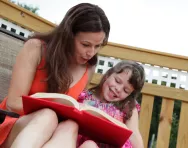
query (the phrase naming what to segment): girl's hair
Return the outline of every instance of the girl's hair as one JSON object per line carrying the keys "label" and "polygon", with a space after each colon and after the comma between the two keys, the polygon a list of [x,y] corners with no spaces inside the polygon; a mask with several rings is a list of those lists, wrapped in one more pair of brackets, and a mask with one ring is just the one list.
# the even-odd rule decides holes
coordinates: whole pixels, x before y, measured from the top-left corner
{"label": "girl's hair", "polygon": [[[48,76],[46,80],[48,85],[48,92],[58,92],[60,91],[64,93],[68,90],[70,85],[73,80],[72,76],[69,71],[69,67],[75,53],[74,42],[74,38],[77,33],[82,32],[98,32],[103,31],[105,34],[105,38],[103,42],[102,47],[106,45],[108,40],[110,29],[110,25],[107,17],[102,9],[96,5],[91,4],[87,3],[83,3],[76,5],[70,9],[69,9],[61,23],[53,30],[51,32],[42,34],[40,33],[33,36],[30,38],[37,38],[45,42],[46,49],[44,52],[44,57],[46,62],[44,68],[46,68]],[[97,64],[97,53],[93,58],[88,61],[88,64],[92,66]]]}
{"label": "girl's hair", "polygon": [[102,91],[102,87],[107,78],[114,73],[121,73],[126,70],[128,69],[129,70],[132,72],[131,76],[129,80],[129,83],[133,86],[134,90],[128,97],[121,101],[116,102],[112,102],[117,108],[126,113],[126,115],[124,119],[124,121],[128,120],[132,115],[132,110],[135,108],[136,104],[136,99],[139,95],[144,84],[145,80],[145,75],[144,68],[139,64],[133,61],[122,61],[107,71],[103,76],[99,84],[96,86],[90,89],[94,94],[99,95],[100,95],[101,91]]}

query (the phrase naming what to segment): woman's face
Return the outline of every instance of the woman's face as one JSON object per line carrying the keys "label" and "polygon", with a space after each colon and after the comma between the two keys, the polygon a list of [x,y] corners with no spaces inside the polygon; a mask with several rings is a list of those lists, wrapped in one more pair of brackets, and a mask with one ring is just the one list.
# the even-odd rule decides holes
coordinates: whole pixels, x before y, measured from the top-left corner
{"label": "woman's face", "polygon": [[97,33],[91,32],[81,32],[77,33],[74,40],[75,46],[75,57],[74,57],[77,64],[84,64],[86,63],[99,51],[102,44],[105,38],[105,34],[102,30],[101,32],[95,32]]}

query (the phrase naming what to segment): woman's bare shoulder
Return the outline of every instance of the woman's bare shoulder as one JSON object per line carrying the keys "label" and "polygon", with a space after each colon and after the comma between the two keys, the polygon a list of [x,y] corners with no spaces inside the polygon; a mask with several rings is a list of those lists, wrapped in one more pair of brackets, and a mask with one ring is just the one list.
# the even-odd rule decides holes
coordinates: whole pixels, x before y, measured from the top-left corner
{"label": "woman's bare shoulder", "polygon": [[35,49],[41,49],[42,43],[39,39],[31,39],[27,40],[24,44],[24,47],[28,47],[25,49],[32,49],[30,48]]}
{"label": "woman's bare shoulder", "polygon": [[95,72],[96,65],[95,67],[95,65],[93,66],[89,66],[88,69],[88,84],[89,84]]}
{"label": "woman's bare shoulder", "polygon": [[26,57],[36,60],[37,58],[38,63],[40,63],[41,57],[41,52],[42,44],[40,40],[38,39],[30,39],[26,41],[23,46],[22,50],[20,51],[20,55],[23,56],[28,56]]}
{"label": "woman's bare shoulder", "polygon": [[92,76],[95,72],[96,65],[92,66],[89,66],[88,69],[89,72]]}

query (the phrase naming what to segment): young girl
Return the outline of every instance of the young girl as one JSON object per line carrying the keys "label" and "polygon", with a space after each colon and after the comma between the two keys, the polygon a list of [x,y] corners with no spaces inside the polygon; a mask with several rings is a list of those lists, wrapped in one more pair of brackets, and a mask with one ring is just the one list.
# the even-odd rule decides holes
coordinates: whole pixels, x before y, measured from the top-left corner
{"label": "young girl", "polygon": [[[101,80],[101,82],[95,87],[87,91],[83,91],[80,95],[78,101],[85,104],[91,105],[100,109],[104,111],[109,114],[109,115],[126,124],[129,129],[133,131],[133,133],[128,141],[124,144],[123,148],[143,148],[143,142],[138,127],[138,114],[140,107],[136,100],[136,99],[140,93],[142,88],[144,84],[145,79],[144,68],[139,64],[135,62],[131,61],[122,61],[112,68],[108,70]],[[97,143],[97,145],[91,141],[90,145],[84,147],[96,147],[109,148],[114,147],[107,144],[101,143]],[[78,141],[78,145],[80,145],[90,138],[79,135]]]}

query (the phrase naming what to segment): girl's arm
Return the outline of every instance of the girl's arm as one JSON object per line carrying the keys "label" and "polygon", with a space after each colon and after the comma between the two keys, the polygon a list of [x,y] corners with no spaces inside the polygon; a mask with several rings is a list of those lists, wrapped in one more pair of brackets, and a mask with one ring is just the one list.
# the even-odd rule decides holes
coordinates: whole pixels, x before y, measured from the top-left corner
{"label": "girl's arm", "polygon": [[143,140],[142,139],[139,129],[138,114],[138,110],[135,108],[134,107],[132,115],[130,119],[126,121],[126,124],[129,129],[133,131],[133,133],[130,138],[131,143],[133,147],[134,148],[144,148]]}
{"label": "girl's arm", "polygon": [[16,62],[13,68],[12,77],[9,89],[7,102],[6,105],[8,110],[11,111],[21,114],[23,114],[23,108],[21,95],[28,95],[29,92],[32,84],[33,79],[35,75],[36,69],[39,63],[40,63],[41,53],[41,41],[37,39],[31,39],[26,42],[16,58]]}

